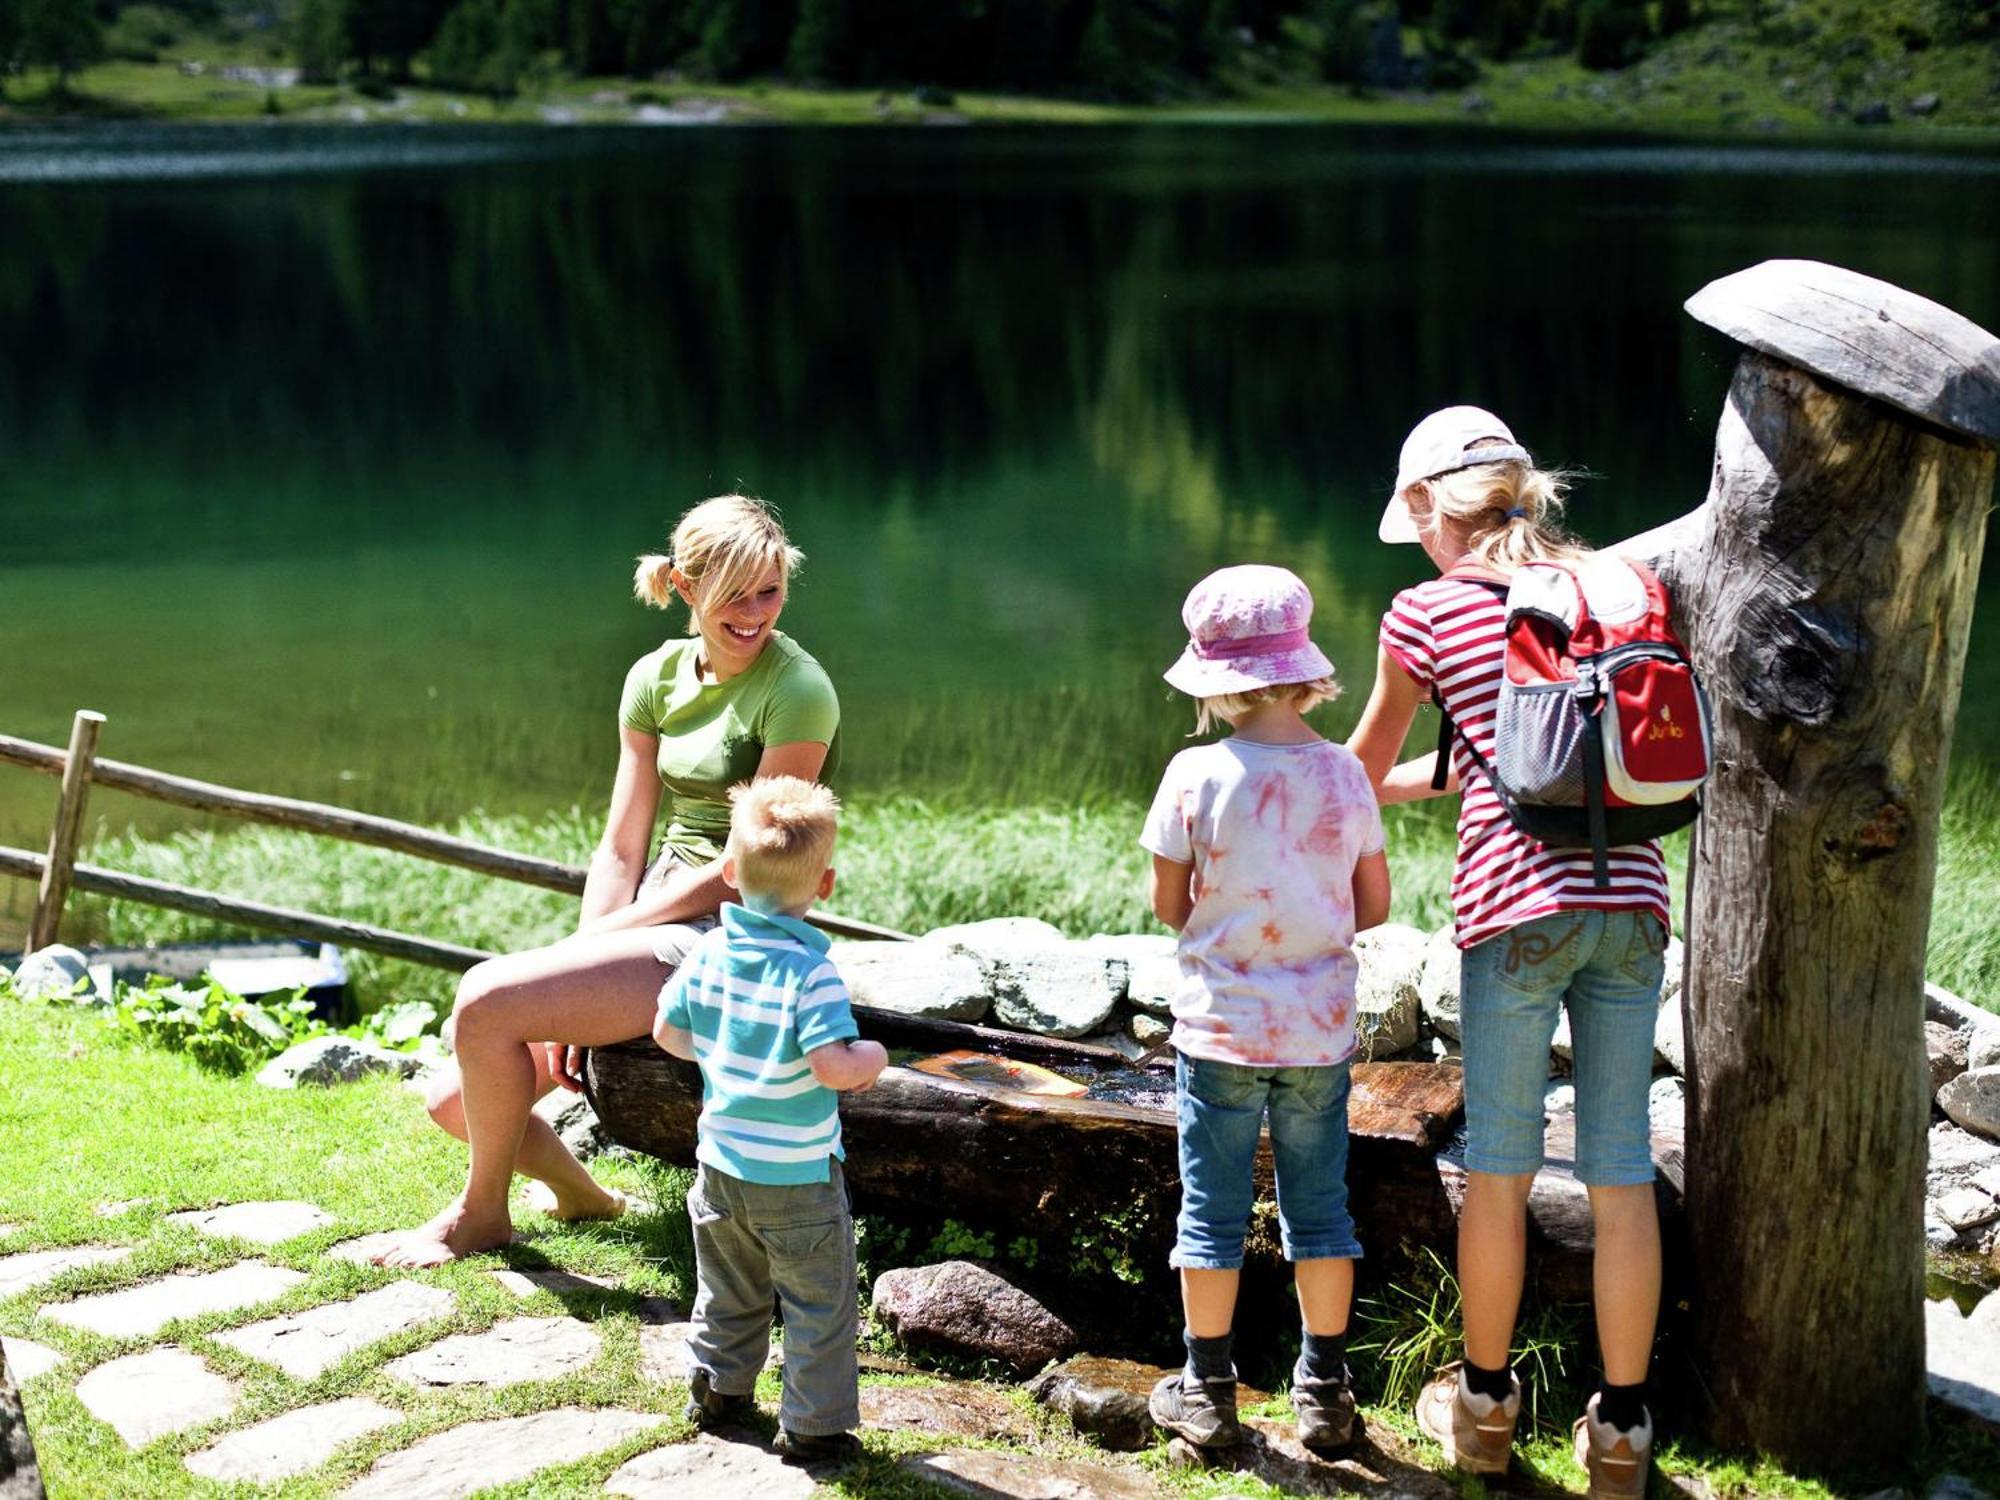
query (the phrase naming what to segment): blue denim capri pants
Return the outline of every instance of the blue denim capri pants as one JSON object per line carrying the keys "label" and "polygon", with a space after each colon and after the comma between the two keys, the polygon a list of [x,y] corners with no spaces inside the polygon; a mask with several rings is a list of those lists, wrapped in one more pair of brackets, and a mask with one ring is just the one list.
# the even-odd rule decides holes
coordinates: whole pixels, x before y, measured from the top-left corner
{"label": "blue denim capri pants", "polygon": [[1242,1267],[1246,1232],[1253,1205],[1255,1158],[1267,1110],[1275,1168],[1283,1253],[1290,1262],[1324,1258],[1355,1259],[1362,1255],[1348,1208],[1347,1184],[1349,1067],[1346,1062],[1324,1066],[1258,1067],[1177,1056],[1176,1082],[1182,1199],[1170,1264],[1177,1268],[1230,1270]]}
{"label": "blue denim capri pants", "polygon": [[1498,1175],[1533,1174],[1543,1163],[1544,1099],[1549,1077],[1550,1048],[1561,1010],[1567,1008],[1571,1024],[1576,1112],[1576,1179],[1588,1186],[1628,1186],[1653,1182],[1648,1102],[1666,934],[1657,916],[1650,911],[1569,910],[1531,919],[1463,951],[1461,970],[1461,1016],[1467,1126],[1466,1169]]}

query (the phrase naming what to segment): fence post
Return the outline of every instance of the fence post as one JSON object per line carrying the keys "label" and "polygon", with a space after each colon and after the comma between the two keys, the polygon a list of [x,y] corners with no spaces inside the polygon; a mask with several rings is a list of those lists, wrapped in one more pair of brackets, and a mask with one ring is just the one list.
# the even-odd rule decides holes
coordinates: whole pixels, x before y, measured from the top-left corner
{"label": "fence post", "polygon": [[74,865],[89,791],[98,738],[106,716],[93,710],[79,710],[75,715],[61,783],[59,803],[26,946],[29,953],[56,941]]}

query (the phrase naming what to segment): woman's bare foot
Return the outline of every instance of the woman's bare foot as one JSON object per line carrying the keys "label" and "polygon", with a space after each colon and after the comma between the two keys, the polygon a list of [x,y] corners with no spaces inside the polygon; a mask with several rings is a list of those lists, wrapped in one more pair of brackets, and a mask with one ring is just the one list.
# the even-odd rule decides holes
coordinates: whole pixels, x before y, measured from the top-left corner
{"label": "woman's bare foot", "polygon": [[497,1215],[472,1215],[461,1198],[433,1219],[372,1258],[376,1263],[387,1267],[412,1268],[434,1266],[510,1243],[513,1237],[511,1221],[504,1207]]}
{"label": "woman's bare foot", "polygon": [[537,1181],[529,1184],[524,1196],[527,1208],[563,1222],[615,1219],[624,1215],[631,1205],[627,1195],[621,1190],[593,1185],[597,1190],[594,1197],[571,1200],[563,1197],[547,1184]]}

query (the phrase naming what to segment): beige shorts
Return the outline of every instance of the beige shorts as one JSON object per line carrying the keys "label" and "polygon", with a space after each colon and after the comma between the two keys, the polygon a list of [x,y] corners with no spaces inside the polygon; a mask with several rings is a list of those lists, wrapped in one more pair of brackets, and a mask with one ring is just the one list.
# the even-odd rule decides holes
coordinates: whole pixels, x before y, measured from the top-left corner
{"label": "beige shorts", "polygon": [[[669,970],[677,969],[700,937],[718,925],[717,917],[709,915],[682,922],[663,924],[650,929],[653,939],[653,952],[657,960]],[[641,889],[660,884],[674,868],[688,866],[688,862],[673,850],[663,850],[648,868],[640,883]]]}

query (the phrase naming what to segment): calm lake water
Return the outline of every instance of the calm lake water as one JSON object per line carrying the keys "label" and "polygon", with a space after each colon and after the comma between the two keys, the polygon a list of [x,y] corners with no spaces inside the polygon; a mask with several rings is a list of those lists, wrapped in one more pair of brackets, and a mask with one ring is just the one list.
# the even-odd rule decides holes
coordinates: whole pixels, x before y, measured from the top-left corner
{"label": "calm lake water", "polygon": [[[690,501],[740,484],[778,503],[809,557],[785,625],[830,668],[846,704],[846,786],[1029,801],[1146,793],[1190,716],[1157,677],[1179,647],[1178,602],[1202,572],[1238,560],[1284,562],[1315,588],[1319,637],[1354,687],[1328,720],[1343,728],[1366,693],[1380,608],[1425,565],[1372,533],[1402,434],[1426,409],[1462,399],[1497,407],[1544,459],[1590,469],[1572,517],[1591,538],[1618,537],[1698,503],[1734,350],[1679,309],[1709,279],[1774,255],[1823,258],[1901,283],[2000,328],[2000,157],[1774,146],[1753,148],[1296,128],[1043,131],[111,129],[0,134],[0,731],[59,744],[75,707],[105,710],[104,755],[425,820],[597,802],[609,787],[616,694],[627,663],[674,626],[629,599],[629,568]],[[1970,673],[1963,743],[1984,756],[1996,721],[2000,612],[1988,605]],[[44,843],[55,783],[0,767],[0,843]],[[165,811],[100,793],[97,816],[161,827]]]}

